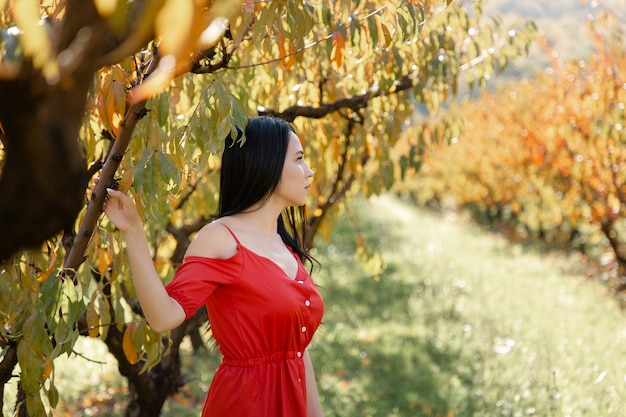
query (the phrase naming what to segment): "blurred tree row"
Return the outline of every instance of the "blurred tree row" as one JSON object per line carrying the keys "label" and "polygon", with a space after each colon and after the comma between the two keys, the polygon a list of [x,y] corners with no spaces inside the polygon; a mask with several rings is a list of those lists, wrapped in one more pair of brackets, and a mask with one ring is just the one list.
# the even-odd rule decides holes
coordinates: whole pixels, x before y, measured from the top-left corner
{"label": "blurred tree row", "polygon": [[536,239],[561,248],[576,248],[603,267],[602,277],[618,292],[626,289],[626,157],[626,38],[622,23],[612,13],[600,13],[590,24],[589,33],[596,50],[588,59],[563,63],[545,46],[547,54],[553,58],[553,65],[530,80],[514,82],[494,93],[485,94],[474,102],[466,102],[457,107],[449,116],[464,119],[464,129],[451,146],[435,148],[425,161],[417,179],[408,182],[408,187],[421,203],[451,204],[471,209],[477,217],[506,231],[514,239]]}
{"label": "blurred tree row", "polygon": [[[316,233],[329,238],[335,213],[352,193],[374,194],[392,186],[399,172],[419,166],[424,146],[434,134],[421,124],[464,83],[477,88],[526,53],[536,31],[532,23],[523,21],[506,28],[496,16],[483,16],[480,3],[420,1],[283,1],[261,2],[174,0],[147,1],[85,0],[0,0],[0,169],[0,258],[4,260],[0,267],[0,390],[12,379],[19,364],[18,415],[46,416],[58,401],[53,360],[62,354],[72,354],[77,337],[99,337],[118,361],[120,373],[127,378],[129,390],[128,416],[157,416],[165,400],[186,382],[180,370],[179,344],[186,335],[197,336],[197,325],[207,319],[203,312],[166,336],[152,331],[143,319],[117,232],[100,214],[107,185],[131,192],[145,221],[155,264],[164,282],[170,281],[193,234],[209,221],[216,208],[219,157],[230,129],[256,114],[274,115],[294,123],[315,174],[306,243],[310,246]],[[455,122],[434,133],[443,138],[460,128]],[[93,193],[88,193],[88,184],[93,177],[101,178]],[[394,154],[399,138],[410,137]]]}

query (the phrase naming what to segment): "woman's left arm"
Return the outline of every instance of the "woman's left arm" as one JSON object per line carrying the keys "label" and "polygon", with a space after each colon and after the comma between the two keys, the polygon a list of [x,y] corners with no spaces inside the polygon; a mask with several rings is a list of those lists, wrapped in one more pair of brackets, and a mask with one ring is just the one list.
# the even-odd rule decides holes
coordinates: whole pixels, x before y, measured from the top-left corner
{"label": "woman's left arm", "polygon": [[307,395],[307,401],[308,417],[323,417],[322,409],[318,391],[316,381],[313,365],[309,355],[308,350],[305,350],[303,358],[304,360]]}

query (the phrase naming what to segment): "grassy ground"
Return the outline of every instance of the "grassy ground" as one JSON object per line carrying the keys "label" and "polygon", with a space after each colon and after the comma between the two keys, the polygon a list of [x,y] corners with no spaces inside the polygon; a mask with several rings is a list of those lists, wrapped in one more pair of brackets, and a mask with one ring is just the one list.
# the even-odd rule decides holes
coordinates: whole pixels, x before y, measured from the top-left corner
{"label": "grassy ground", "polygon": [[[454,214],[440,215],[422,211],[390,196],[355,205],[356,217],[343,217],[330,245],[320,243],[316,255],[324,267],[314,274],[326,302],[325,320],[311,349],[327,417],[526,416],[557,417],[614,417],[626,415],[622,399],[626,397],[626,318],[601,285],[583,279],[576,257],[533,252],[476,229]],[[81,341],[77,349],[104,364],[72,359],[57,363],[62,402],[55,416],[123,416],[123,382],[115,377],[115,363],[95,341]],[[215,352],[185,357],[187,372],[195,378],[179,396],[168,401],[163,416],[198,416],[217,358]],[[381,255],[364,265],[353,240],[356,233]]]}
{"label": "grassy ground", "polygon": [[[356,207],[362,218],[356,227],[344,223],[328,252],[322,282],[329,311],[326,317],[327,324],[312,353],[320,363],[321,383],[329,416],[560,416],[625,416],[626,372],[626,322],[623,314],[601,285],[583,280],[577,257],[532,252],[470,226],[455,214],[437,215],[418,210],[395,199],[384,197]],[[364,234],[367,241],[381,252],[387,268],[380,274],[370,273],[354,261],[350,237],[355,231]]]}

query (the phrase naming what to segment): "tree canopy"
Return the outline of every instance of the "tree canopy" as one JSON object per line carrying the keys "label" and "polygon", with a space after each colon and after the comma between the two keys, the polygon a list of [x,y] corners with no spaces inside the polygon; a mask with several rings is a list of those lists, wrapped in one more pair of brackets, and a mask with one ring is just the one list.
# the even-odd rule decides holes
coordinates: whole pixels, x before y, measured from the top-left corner
{"label": "tree canopy", "polygon": [[536,74],[533,79],[511,83],[496,92],[485,94],[474,102],[465,102],[451,113],[465,121],[465,129],[454,145],[433,152],[423,166],[418,180],[408,187],[421,202],[452,202],[462,207],[470,208],[477,218],[497,226],[513,239],[530,239],[543,241],[555,247],[576,249],[584,253],[593,264],[602,266],[598,275],[623,297],[626,286],[626,211],[626,138],[624,108],[626,104],[626,81],[623,75],[626,69],[625,36],[619,19],[613,13],[602,11],[590,22],[588,35],[595,49],[586,60],[563,61],[545,44],[547,55],[552,57],[552,67]]}
{"label": "tree canopy", "polygon": [[[120,363],[120,372],[127,377],[135,415],[152,415],[181,384],[173,379],[155,383],[157,373],[176,376],[179,340],[190,331],[188,322],[165,339],[148,327],[142,317],[116,231],[100,216],[105,187],[113,186],[132,193],[145,220],[155,264],[165,283],[171,278],[193,233],[208,221],[216,207],[219,156],[230,130],[255,114],[273,115],[292,122],[304,141],[305,153],[315,172],[312,203],[308,206],[308,247],[317,233],[329,238],[334,213],[351,193],[373,194],[389,188],[407,169],[419,166],[425,146],[458,135],[459,122],[434,127],[425,122],[464,84],[477,89],[527,51],[536,30],[531,22],[521,21],[507,28],[497,16],[483,16],[481,3],[418,1],[284,1],[260,2],[172,0],[151,1],[79,0],[18,1],[0,0],[1,43],[0,82],[1,169],[0,188],[0,258],[5,259],[0,270],[0,342],[3,348],[0,383],[8,382],[17,363],[20,367],[20,397],[15,407],[33,415],[44,415],[43,397],[54,407],[58,398],[54,382],[54,358],[71,351],[79,335],[102,338]],[[88,192],[88,181],[97,175],[101,178],[93,194]]]}

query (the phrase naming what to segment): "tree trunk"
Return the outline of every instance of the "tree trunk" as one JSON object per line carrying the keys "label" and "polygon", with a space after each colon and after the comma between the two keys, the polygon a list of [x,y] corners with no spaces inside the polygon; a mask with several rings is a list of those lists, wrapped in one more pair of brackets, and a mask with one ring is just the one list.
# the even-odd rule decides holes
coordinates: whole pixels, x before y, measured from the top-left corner
{"label": "tree trunk", "polygon": [[171,331],[169,341],[169,351],[156,366],[141,375],[142,361],[132,366],[127,360],[122,348],[123,333],[114,326],[110,328],[105,341],[109,351],[117,359],[120,373],[127,378],[129,399],[125,415],[127,417],[154,417],[159,415],[166,399],[175,393],[187,383],[187,379],[181,371],[180,346],[185,336],[196,331],[201,324],[205,322],[207,318],[205,309],[200,309],[193,318],[186,321],[177,328]]}
{"label": "tree trunk", "polygon": [[19,74],[13,79],[0,79],[0,140],[4,146],[5,158],[0,177],[0,229],[3,235],[0,241],[0,260],[4,260],[20,249],[33,248],[72,225],[83,205],[87,179],[84,154],[78,140],[88,92],[95,72],[94,60],[108,48],[102,40],[110,32],[105,21],[101,19],[93,3],[80,0],[67,0],[63,25],[47,28],[54,33],[55,44],[49,52],[54,55],[69,48],[75,40],[79,31],[86,27],[90,29],[91,36],[84,54],[76,57],[76,66],[72,71],[62,72],[56,82],[50,82],[29,61],[24,61]]}
{"label": "tree trunk", "polygon": [[22,80],[0,81],[0,121],[3,132],[2,138],[6,153],[0,184],[0,229],[4,235],[0,242],[0,259],[6,259],[18,249],[35,247],[65,228],[72,225],[84,203],[84,198],[87,181],[84,157],[77,139],[85,104],[86,95],[91,79],[91,73],[75,81],[75,90],[49,89],[43,80]]}
{"label": "tree trunk", "polygon": [[15,344],[8,344],[6,345],[2,345],[2,349],[6,349],[5,354],[0,364],[0,411],[4,406],[4,392],[5,384],[10,381],[13,376],[13,372],[18,362],[17,357],[17,350]]}
{"label": "tree trunk", "polygon": [[15,417],[30,417],[27,410],[26,403],[26,395],[22,387],[21,382],[18,382],[18,389],[15,407]]}

